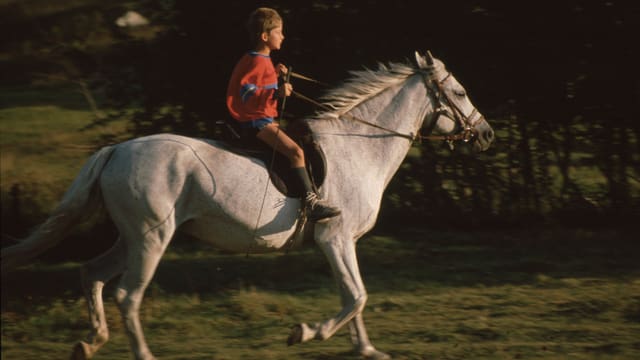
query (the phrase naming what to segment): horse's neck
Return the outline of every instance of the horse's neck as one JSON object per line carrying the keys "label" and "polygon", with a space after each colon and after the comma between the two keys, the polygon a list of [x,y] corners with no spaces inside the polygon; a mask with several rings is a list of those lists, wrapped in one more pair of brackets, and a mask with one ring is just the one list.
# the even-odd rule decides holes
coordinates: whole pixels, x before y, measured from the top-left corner
{"label": "horse's neck", "polygon": [[[334,158],[328,158],[331,167],[338,167],[339,173],[350,180],[367,178],[370,183],[376,183],[379,189],[369,189],[369,191],[379,191],[380,195],[395,173],[408,153],[411,143],[408,139],[345,117],[326,121],[321,120],[311,121],[310,125],[327,154],[332,154]],[[388,89],[353,108],[349,114],[357,118],[406,135],[414,134],[418,131],[427,106],[428,97],[420,76],[411,76],[405,83]]]}

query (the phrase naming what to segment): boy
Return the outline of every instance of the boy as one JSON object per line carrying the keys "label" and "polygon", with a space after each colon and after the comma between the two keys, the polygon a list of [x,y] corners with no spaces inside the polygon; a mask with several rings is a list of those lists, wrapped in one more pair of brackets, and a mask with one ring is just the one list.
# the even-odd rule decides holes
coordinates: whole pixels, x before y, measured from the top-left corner
{"label": "boy", "polygon": [[286,74],[287,70],[284,65],[278,63],[278,72],[274,67],[270,57],[271,51],[280,49],[284,37],[283,32],[283,21],[279,14],[273,8],[259,8],[251,14],[247,24],[253,50],[243,56],[234,68],[227,90],[227,108],[232,116],[246,132],[256,137],[288,158],[294,174],[305,193],[303,200],[310,221],[320,221],[339,215],[341,210],[323,204],[314,190],[305,167],[304,151],[273,121],[277,114],[277,97],[289,96],[292,92],[292,85],[286,82],[282,88],[278,88],[278,75]]}

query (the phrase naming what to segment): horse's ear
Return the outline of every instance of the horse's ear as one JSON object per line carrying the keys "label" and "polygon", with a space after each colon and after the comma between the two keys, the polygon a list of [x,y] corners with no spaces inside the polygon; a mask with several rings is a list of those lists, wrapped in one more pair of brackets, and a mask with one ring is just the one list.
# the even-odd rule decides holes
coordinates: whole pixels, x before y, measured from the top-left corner
{"label": "horse's ear", "polygon": [[433,66],[434,64],[434,59],[430,51],[428,50],[427,50],[425,59],[428,66]]}
{"label": "horse's ear", "polygon": [[428,66],[426,59],[417,52],[419,51],[415,51],[415,57],[416,65],[421,69],[427,68]]}

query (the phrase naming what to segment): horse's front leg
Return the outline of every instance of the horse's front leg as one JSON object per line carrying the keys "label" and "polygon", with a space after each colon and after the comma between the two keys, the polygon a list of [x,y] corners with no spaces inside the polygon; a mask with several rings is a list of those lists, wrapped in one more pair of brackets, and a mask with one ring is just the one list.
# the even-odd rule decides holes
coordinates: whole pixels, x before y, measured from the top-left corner
{"label": "horse's front leg", "polygon": [[388,355],[378,352],[371,344],[366,333],[361,315],[367,300],[367,294],[360,273],[355,248],[355,243],[352,239],[344,237],[344,242],[336,239],[332,241],[323,241],[319,244],[326,256],[331,266],[341,294],[343,308],[337,315],[321,324],[308,325],[303,323],[294,327],[288,341],[289,345],[314,339],[323,340],[327,339],[348,322],[352,321],[352,333],[356,350],[365,357],[375,359],[389,359]]}
{"label": "horse's front leg", "polygon": [[392,358],[387,354],[379,351],[373,346],[368,337],[364,323],[362,314],[358,314],[353,318],[349,324],[352,342],[354,345],[356,351],[366,359],[385,360]]}

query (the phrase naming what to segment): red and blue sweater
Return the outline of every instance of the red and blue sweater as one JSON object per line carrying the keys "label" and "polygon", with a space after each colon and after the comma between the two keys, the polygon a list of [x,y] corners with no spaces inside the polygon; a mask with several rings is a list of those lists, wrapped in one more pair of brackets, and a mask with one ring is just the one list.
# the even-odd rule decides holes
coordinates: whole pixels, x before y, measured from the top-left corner
{"label": "red and blue sweater", "polygon": [[269,56],[259,54],[255,52],[251,52],[244,55],[235,66],[228,85],[226,102],[228,110],[233,118],[241,122],[262,119],[272,119],[277,117],[277,100],[274,95],[278,87],[278,80],[276,71]]}

